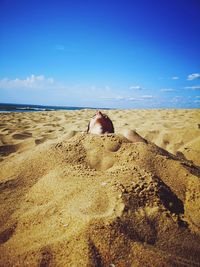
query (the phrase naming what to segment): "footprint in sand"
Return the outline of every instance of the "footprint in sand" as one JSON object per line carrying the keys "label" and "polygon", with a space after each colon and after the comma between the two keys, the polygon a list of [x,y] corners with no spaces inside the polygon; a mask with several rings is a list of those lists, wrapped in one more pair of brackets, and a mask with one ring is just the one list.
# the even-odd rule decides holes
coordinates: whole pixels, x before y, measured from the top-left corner
{"label": "footprint in sand", "polygon": [[110,217],[115,216],[115,217],[120,215],[124,208],[124,204],[118,201],[117,196],[113,196],[113,192],[106,192],[105,188],[102,189],[97,187],[90,190],[86,190],[81,193],[78,198],[75,198],[68,202],[68,210],[71,215],[80,218],[86,217],[89,218],[95,218]]}
{"label": "footprint in sand", "polygon": [[87,152],[87,163],[92,169],[105,171],[112,167],[114,165],[115,161],[114,157],[112,156],[111,151],[109,155],[105,155],[107,154],[103,153],[104,154],[100,153],[98,154],[97,150],[95,149],[92,150]]}
{"label": "footprint in sand", "polygon": [[16,152],[19,148],[19,146],[17,145],[3,145],[1,146],[0,147],[0,155],[5,156],[7,156],[11,154],[12,153]]}
{"label": "footprint in sand", "polygon": [[14,224],[10,226],[10,227],[6,229],[2,232],[0,234],[0,244],[2,244],[6,242],[11,238],[14,233],[17,226],[17,223]]}
{"label": "footprint in sand", "polygon": [[32,133],[27,132],[24,132],[20,133],[14,134],[11,136],[15,139],[20,140],[24,140],[24,139],[32,137]]}
{"label": "footprint in sand", "polygon": [[49,266],[51,262],[53,259],[53,255],[51,249],[47,247],[45,247],[41,249],[41,257],[39,265],[39,267],[45,267]]}
{"label": "footprint in sand", "polygon": [[35,144],[38,145],[43,143],[48,139],[45,137],[43,138],[35,139]]}

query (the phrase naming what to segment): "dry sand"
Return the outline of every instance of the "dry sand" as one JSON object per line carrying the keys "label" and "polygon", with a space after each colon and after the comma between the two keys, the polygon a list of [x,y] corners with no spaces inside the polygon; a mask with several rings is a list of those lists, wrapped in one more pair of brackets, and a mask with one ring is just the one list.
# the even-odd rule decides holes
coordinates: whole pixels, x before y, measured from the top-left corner
{"label": "dry sand", "polygon": [[[78,111],[67,111],[0,114],[0,226],[0,266],[106,266],[200,266],[200,124],[200,110],[110,110],[105,112],[114,122],[116,135],[93,135],[84,133],[94,110],[82,110]],[[147,144],[142,142],[131,143],[120,134],[125,128],[134,129],[144,138],[148,140]]]}

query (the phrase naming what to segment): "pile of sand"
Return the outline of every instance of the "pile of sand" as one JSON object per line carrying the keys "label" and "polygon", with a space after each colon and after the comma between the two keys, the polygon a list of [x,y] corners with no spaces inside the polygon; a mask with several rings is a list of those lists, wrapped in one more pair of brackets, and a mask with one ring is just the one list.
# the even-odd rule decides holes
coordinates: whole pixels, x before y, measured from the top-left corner
{"label": "pile of sand", "polygon": [[[2,115],[1,136],[1,142],[0,151],[2,155],[0,166],[0,265],[7,266],[160,266],[200,266],[200,182],[199,178],[200,168],[182,154],[176,156],[150,142],[146,144],[141,142],[132,144],[120,134],[99,136],[78,132],[86,129],[88,119],[94,112],[89,110],[75,112],[10,114]],[[130,122],[138,111],[110,111],[108,112],[118,131],[122,130],[124,126],[131,127]],[[190,151],[198,144],[199,137],[191,134]],[[175,148],[178,140],[176,131],[181,131],[180,138],[185,138],[187,123],[182,131],[176,128],[174,147]],[[157,137],[149,131],[156,131],[149,126],[144,137],[152,134],[152,139]],[[168,129],[161,129],[157,136],[162,144],[161,131],[173,131],[173,127]],[[145,122],[140,127],[140,133],[145,131]],[[127,120],[119,117],[124,113]],[[169,135],[169,146],[172,139],[172,135]],[[194,125],[193,133],[198,130]],[[140,123],[135,118],[135,124]],[[113,120],[112,113],[116,115]]]}

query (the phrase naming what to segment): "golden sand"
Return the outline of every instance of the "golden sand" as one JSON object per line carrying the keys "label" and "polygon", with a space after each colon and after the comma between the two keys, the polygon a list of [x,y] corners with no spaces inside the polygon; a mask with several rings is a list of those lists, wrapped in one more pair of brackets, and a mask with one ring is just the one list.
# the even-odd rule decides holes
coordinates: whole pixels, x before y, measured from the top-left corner
{"label": "golden sand", "polygon": [[[200,110],[114,110],[104,111],[112,119],[116,134],[98,136],[84,133],[95,110],[81,110],[79,111],[67,111],[0,114],[0,226],[0,266],[113,266],[200,266],[200,128]],[[140,142],[132,143],[120,134],[125,129],[135,129],[143,138],[147,139],[148,143]]]}

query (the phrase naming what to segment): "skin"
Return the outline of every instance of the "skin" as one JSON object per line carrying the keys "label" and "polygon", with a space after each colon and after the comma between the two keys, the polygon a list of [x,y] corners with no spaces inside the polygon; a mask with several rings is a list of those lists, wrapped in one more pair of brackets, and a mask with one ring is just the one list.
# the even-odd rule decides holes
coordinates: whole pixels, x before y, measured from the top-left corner
{"label": "skin", "polygon": [[[94,116],[93,116],[88,125],[87,133],[96,134],[100,134],[98,135],[109,133],[114,133],[114,129],[112,121],[109,118],[109,117],[99,111],[98,110]],[[124,129],[123,133],[122,133],[124,137],[128,139],[131,143],[142,142],[147,143],[147,141],[143,138],[135,131],[127,129]]]}
{"label": "skin", "polygon": [[123,134],[123,136],[133,143],[140,142],[147,143],[147,140],[141,137],[137,132],[133,130],[125,129],[122,134]]}
{"label": "skin", "polygon": [[103,114],[99,111],[96,112],[96,113],[90,121],[88,125],[87,133],[101,134],[110,133],[114,133],[114,129],[112,121],[109,118],[109,117],[104,114]]}

